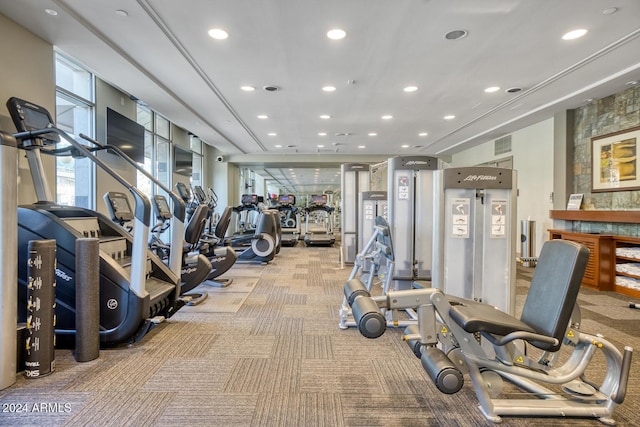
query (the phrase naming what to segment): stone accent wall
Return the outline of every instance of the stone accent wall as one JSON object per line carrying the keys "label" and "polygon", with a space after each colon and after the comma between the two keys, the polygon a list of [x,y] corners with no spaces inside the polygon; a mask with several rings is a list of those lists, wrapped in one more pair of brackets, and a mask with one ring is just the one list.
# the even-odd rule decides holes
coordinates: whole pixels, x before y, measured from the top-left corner
{"label": "stone accent wall", "polygon": [[[574,176],[573,185],[574,193],[580,193],[584,194],[582,209],[613,210],[640,210],[640,191],[623,191],[591,193],[591,174],[592,170],[591,147],[591,138],[635,127],[640,125],[640,85],[636,85],[624,91],[589,103],[575,110],[574,133]],[[592,223],[575,221],[573,225],[574,230],[580,232],[604,232],[623,235],[640,236],[640,225],[631,224]]]}

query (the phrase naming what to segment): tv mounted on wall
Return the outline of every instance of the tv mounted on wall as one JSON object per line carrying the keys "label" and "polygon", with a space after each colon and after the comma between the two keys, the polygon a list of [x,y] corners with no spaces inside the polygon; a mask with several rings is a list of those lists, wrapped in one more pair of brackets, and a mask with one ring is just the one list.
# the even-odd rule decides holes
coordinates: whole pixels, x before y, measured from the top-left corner
{"label": "tv mounted on wall", "polygon": [[191,151],[182,148],[174,144],[174,172],[182,175],[191,177],[192,173],[193,165],[193,155]]}
{"label": "tv mounted on wall", "polygon": [[144,163],[144,137],[145,127],[119,113],[107,107],[106,137],[108,145],[116,146],[135,161],[139,163]]}

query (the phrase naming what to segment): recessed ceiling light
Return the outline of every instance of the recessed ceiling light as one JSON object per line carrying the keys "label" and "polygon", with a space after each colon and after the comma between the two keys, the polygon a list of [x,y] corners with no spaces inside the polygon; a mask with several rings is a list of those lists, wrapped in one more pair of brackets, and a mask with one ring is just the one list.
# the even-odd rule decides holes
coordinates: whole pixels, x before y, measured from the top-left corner
{"label": "recessed ceiling light", "polygon": [[325,136],[328,134],[325,132],[320,132],[319,131],[318,136]]}
{"label": "recessed ceiling light", "polygon": [[576,29],[578,30],[573,30],[563,35],[562,38],[564,40],[573,40],[579,38],[583,36],[587,33],[587,29]]}
{"label": "recessed ceiling light", "polygon": [[377,136],[377,133],[373,132],[369,133],[368,132],[368,136]]}
{"label": "recessed ceiling light", "polygon": [[451,120],[455,118],[455,115],[447,115],[443,117],[445,118],[443,119],[447,120]]}
{"label": "recessed ceiling light", "polygon": [[282,148],[282,145],[278,144],[273,146],[276,148]]}
{"label": "recessed ceiling light", "polygon": [[513,87],[505,90],[505,92],[510,93],[516,93],[521,91],[523,89],[519,87]]}
{"label": "recessed ceiling light", "polygon": [[270,136],[277,136],[277,133],[273,132],[271,132],[266,135]]}
{"label": "recessed ceiling light", "polygon": [[327,32],[327,37],[333,40],[338,40],[342,39],[346,36],[346,32],[344,30],[340,29],[333,29]]}
{"label": "recessed ceiling light", "polygon": [[268,119],[268,116],[266,115],[258,115],[257,118],[262,119]]}
{"label": "recessed ceiling light", "polygon": [[401,145],[401,148],[409,148],[409,145],[408,144],[405,144]]}
{"label": "recessed ceiling light", "polygon": [[57,16],[58,14],[58,12],[56,10],[47,8],[46,10],[45,8],[45,12],[50,15],[53,16]]}
{"label": "recessed ceiling light", "polygon": [[322,88],[323,91],[328,92],[332,92],[336,90],[337,89],[333,86],[326,86]]}
{"label": "recessed ceiling light", "polygon": [[241,90],[246,91],[255,91],[255,87],[251,86],[241,86]]}
{"label": "recessed ceiling light", "polygon": [[128,12],[126,10],[120,9],[115,11],[115,14],[122,17],[126,17],[128,16]]}
{"label": "recessed ceiling light", "polygon": [[404,92],[414,92],[418,90],[418,87],[416,86],[408,86],[403,89]]}
{"label": "recessed ceiling light", "polygon": [[445,38],[449,40],[458,40],[463,38],[467,36],[468,32],[465,30],[454,30],[445,34]]}
{"label": "recessed ceiling light", "polygon": [[485,91],[483,92],[490,93],[496,92],[500,90],[500,87],[494,86],[490,87],[487,88],[483,90]]}
{"label": "recessed ceiling light", "polygon": [[384,120],[389,120],[393,118],[393,116],[391,115],[383,115],[381,118]]}
{"label": "recessed ceiling light", "polygon": [[428,133],[426,132],[422,132],[418,134],[419,136],[423,137],[428,135]]}
{"label": "recessed ceiling light", "polygon": [[359,149],[363,149],[367,147],[364,145],[359,145],[358,147]]}
{"label": "recessed ceiling light", "polygon": [[317,145],[317,148],[324,148],[325,146],[321,144]]}
{"label": "recessed ceiling light", "polygon": [[606,9],[601,12],[605,15],[610,15],[616,13],[618,9],[617,7],[611,7]]}
{"label": "recessed ceiling light", "polygon": [[209,36],[217,40],[223,40],[228,38],[228,33],[224,30],[217,28],[213,28],[208,31]]}
{"label": "recessed ceiling light", "polygon": [[324,114],[319,116],[321,117],[319,118],[324,119],[330,119],[331,117],[330,115]]}

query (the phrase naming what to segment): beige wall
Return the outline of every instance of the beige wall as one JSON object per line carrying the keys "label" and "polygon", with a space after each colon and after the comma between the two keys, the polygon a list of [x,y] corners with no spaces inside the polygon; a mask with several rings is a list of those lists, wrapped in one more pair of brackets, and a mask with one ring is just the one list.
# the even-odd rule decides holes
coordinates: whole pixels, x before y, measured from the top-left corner
{"label": "beige wall", "polygon": [[[5,101],[14,96],[27,100],[47,108],[55,118],[55,86],[54,57],[53,46],[19,26],[0,14],[0,57],[4,58],[3,65],[0,69],[0,129],[11,132],[15,132],[15,128],[9,116]],[[29,168],[22,152],[20,156],[18,203],[22,204],[31,203],[36,201]],[[47,180],[54,199],[55,197],[55,159],[50,156],[44,156],[43,160]]]}
{"label": "beige wall", "polygon": [[[554,119],[552,118],[512,133],[512,150],[508,154],[494,155],[494,140],[454,155],[452,155],[452,166],[471,166],[500,159],[509,156],[513,156],[513,167],[517,172],[517,183],[519,191],[517,201],[517,221],[518,235],[520,235],[520,220],[534,220],[536,224],[535,250],[537,255],[548,236],[547,229],[552,228],[552,222],[549,218],[549,210],[553,208],[552,194],[554,190],[553,183],[554,157]],[[515,251],[520,252],[520,241]]]}

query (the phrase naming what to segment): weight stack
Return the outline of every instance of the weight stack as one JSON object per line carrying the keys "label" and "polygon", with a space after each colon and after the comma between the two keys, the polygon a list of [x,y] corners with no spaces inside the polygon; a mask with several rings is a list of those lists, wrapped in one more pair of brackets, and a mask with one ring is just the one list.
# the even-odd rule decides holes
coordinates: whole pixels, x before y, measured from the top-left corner
{"label": "weight stack", "polygon": [[28,260],[27,271],[28,275],[27,296],[27,315],[25,356],[25,369],[24,374],[26,378],[35,378],[48,375],[55,370],[55,294],[56,278],[55,274],[56,258],[56,240],[35,240],[28,243]]}

